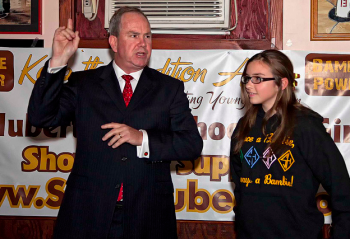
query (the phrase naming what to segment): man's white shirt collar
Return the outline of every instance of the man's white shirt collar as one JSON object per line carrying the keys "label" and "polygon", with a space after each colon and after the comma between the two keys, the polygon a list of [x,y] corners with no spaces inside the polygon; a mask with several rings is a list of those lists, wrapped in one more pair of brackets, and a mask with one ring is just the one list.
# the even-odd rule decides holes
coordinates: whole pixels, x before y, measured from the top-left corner
{"label": "man's white shirt collar", "polygon": [[125,80],[121,77],[124,75],[131,75],[134,79],[130,82],[132,86],[134,92],[137,85],[141,75],[143,71],[143,69],[140,70],[136,72],[133,72],[129,74],[125,73],[115,62],[114,60],[113,62],[113,67],[119,83],[121,90],[122,91],[123,91],[125,84]]}

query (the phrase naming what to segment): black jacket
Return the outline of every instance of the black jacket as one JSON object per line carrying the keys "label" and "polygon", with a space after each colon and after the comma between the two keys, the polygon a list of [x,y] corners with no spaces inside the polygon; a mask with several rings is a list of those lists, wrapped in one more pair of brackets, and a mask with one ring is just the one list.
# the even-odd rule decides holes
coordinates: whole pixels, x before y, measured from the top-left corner
{"label": "black jacket", "polygon": [[[112,64],[98,68],[94,70],[72,73],[67,84],[62,84],[66,68],[55,74],[47,74],[47,62],[41,74],[34,87],[28,109],[28,119],[34,126],[47,127],[67,124],[73,120],[76,128],[77,142],[75,161],[72,171],[68,179],[65,194],[58,216],[54,237],[63,239],[74,238],[106,238],[109,230],[121,182],[124,186],[124,238],[136,239],[145,238],[155,239],[176,238],[176,221],[174,208],[173,187],[170,171],[170,161],[175,160],[192,160],[200,155],[202,148],[202,140],[190,111],[182,82],[162,74],[155,70],[145,67],[128,107],[126,107],[122,95]],[[147,131],[149,139],[150,159],[137,158],[136,153],[136,147],[126,143],[115,149],[111,148],[101,138],[110,130],[102,130],[101,125],[112,122],[124,123],[136,129],[143,129]]]}
{"label": "black jacket", "polygon": [[[297,112],[295,117],[296,121],[293,137],[284,142],[284,147],[281,153],[268,158],[264,157],[270,134],[275,131],[278,123],[276,116],[271,117],[267,124],[267,137],[262,134],[262,120],[265,114],[261,107],[258,113],[255,125],[251,129],[241,150],[242,154],[232,154],[236,140],[232,137],[231,150],[231,168],[234,181],[236,185],[235,194],[237,205],[235,209],[237,234],[239,239],[252,238],[303,238],[307,239],[322,238],[321,230],[324,223],[324,217],[317,207],[315,198],[320,182],[330,195],[332,212],[334,238],[350,238],[350,181],[344,160],[333,140],[326,131],[322,123],[323,119],[314,112],[306,110],[305,112]],[[241,126],[239,122],[237,128]]]}

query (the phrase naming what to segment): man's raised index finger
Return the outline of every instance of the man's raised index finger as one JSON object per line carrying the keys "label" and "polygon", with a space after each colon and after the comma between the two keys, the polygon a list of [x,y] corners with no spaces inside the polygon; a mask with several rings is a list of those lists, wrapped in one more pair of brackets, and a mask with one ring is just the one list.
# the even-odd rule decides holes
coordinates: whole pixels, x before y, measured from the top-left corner
{"label": "man's raised index finger", "polygon": [[72,19],[68,19],[67,28],[71,30],[73,30],[73,20]]}

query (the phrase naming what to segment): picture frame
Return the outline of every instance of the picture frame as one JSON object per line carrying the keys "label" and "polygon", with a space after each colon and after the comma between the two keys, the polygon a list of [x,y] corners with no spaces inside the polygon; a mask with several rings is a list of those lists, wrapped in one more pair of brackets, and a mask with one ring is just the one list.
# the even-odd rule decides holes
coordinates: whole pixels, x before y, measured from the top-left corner
{"label": "picture frame", "polygon": [[3,4],[0,4],[0,34],[42,34],[42,25],[41,0],[0,0]]}
{"label": "picture frame", "polygon": [[311,0],[311,22],[310,41],[337,41],[350,40],[350,0]]}

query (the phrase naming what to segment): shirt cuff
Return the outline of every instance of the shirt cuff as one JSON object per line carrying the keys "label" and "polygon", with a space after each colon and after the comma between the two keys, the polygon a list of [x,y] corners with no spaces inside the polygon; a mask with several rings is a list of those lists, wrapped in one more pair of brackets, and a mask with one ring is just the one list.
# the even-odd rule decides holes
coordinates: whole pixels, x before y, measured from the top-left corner
{"label": "shirt cuff", "polygon": [[[65,64],[64,66],[52,67],[53,68],[48,67],[47,72],[51,74],[55,74],[56,73],[66,66]],[[50,66],[50,61],[49,64]]]}
{"label": "shirt cuff", "polygon": [[137,146],[137,157],[140,158],[148,158],[150,157],[149,146],[148,135],[146,131],[141,129],[138,131],[141,131],[143,134],[142,144],[141,146]]}

